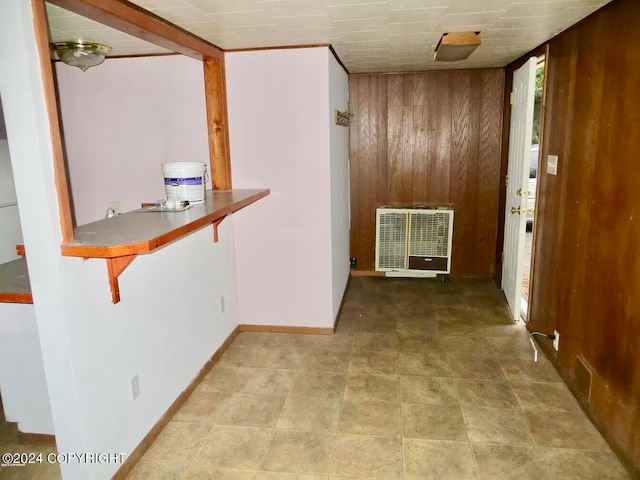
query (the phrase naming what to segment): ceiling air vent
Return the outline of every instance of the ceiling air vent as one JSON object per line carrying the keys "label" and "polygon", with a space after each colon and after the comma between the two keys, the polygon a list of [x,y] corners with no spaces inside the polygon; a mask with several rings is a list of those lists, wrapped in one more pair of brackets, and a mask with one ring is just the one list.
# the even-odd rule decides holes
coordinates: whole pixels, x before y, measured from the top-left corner
{"label": "ceiling air vent", "polygon": [[436,46],[434,58],[437,61],[459,61],[467,59],[481,43],[480,32],[452,32],[450,33],[444,33]]}

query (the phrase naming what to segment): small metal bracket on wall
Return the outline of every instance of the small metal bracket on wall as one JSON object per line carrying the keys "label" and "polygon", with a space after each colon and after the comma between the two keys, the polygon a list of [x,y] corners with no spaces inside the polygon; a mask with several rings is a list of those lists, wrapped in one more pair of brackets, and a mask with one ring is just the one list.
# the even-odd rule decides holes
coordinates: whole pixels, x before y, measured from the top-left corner
{"label": "small metal bracket on wall", "polygon": [[354,115],[353,113],[346,111],[347,112],[343,112],[336,110],[335,111],[335,123],[338,125],[347,127],[349,126]]}

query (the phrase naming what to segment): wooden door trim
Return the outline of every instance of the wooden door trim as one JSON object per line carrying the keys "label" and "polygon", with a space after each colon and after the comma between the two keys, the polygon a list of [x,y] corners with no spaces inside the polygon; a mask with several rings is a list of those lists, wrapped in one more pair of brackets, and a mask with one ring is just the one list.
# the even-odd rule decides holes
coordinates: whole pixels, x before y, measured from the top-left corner
{"label": "wooden door trim", "polygon": [[537,171],[536,191],[535,206],[532,230],[532,241],[531,256],[529,274],[529,292],[527,318],[527,322],[535,324],[535,320],[531,314],[534,310],[532,307],[532,302],[534,298],[534,278],[536,267],[536,255],[535,255],[537,240],[537,225],[540,201],[540,178],[543,170],[542,167],[544,163],[545,153],[545,137],[544,132],[548,90],[547,86],[549,69],[548,65],[550,48],[548,42],[544,48],[544,53],[538,57],[544,56],[545,62],[544,68],[543,89],[542,94],[540,111],[539,140],[539,155]]}

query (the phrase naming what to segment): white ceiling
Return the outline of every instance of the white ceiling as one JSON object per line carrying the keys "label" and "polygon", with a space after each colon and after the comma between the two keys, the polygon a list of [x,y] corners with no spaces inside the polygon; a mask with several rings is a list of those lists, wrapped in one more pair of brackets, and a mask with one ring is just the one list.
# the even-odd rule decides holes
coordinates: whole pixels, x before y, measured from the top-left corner
{"label": "white ceiling", "polygon": [[[448,68],[502,67],[593,12],[611,0],[132,0],[137,4],[224,49],[235,49],[292,45],[331,44],[350,72],[407,71]],[[163,49],[48,4],[52,40],[57,41],[79,38],[105,43],[113,47],[112,55],[168,53]],[[453,63],[433,62],[433,51],[442,33],[452,31],[481,31],[482,44],[468,60]]]}

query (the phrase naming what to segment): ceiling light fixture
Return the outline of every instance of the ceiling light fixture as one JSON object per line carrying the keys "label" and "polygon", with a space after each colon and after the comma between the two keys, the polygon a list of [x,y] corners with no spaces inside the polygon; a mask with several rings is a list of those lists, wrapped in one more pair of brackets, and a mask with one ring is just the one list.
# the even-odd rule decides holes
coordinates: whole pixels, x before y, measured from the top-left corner
{"label": "ceiling light fixture", "polygon": [[87,42],[80,40],[57,42],[50,45],[51,50],[56,53],[59,59],[66,64],[77,67],[84,71],[91,67],[99,65],[105,60],[105,55],[111,51],[111,47],[99,43],[91,42]]}
{"label": "ceiling light fixture", "polygon": [[440,39],[436,47],[434,57],[435,61],[459,61],[467,59],[481,43],[480,32],[453,32],[449,33],[444,33]]}

